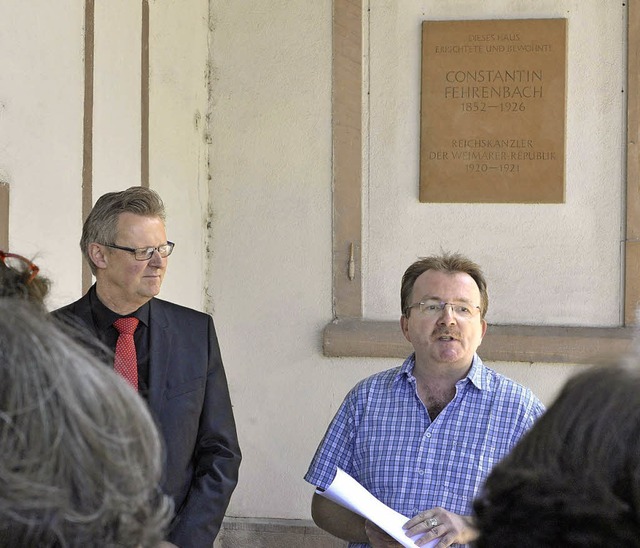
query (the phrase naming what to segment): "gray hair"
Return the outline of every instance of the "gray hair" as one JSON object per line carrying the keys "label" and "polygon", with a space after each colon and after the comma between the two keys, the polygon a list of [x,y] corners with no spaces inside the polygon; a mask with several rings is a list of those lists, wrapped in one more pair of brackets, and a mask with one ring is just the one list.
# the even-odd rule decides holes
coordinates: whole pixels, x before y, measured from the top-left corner
{"label": "gray hair", "polygon": [[0,506],[0,547],[150,547],[159,544],[172,514],[173,502],[159,491],[163,450],[159,435],[144,403],[118,375],[73,340],[68,327],[60,325],[25,301],[17,299],[0,299]]}
{"label": "gray hair", "polygon": [[135,186],[123,191],[107,193],[100,197],[95,204],[84,223],[80,243],[81,252],[95,275],[96,268],[88,253],[89,244],[96,242],[103,244],[114,244],[117,236],[117,225],[120,214],[127,212],[146,217],[156,217],[165,222],[166,218],[165,207],[159,195],[154,191],[145,187]]}

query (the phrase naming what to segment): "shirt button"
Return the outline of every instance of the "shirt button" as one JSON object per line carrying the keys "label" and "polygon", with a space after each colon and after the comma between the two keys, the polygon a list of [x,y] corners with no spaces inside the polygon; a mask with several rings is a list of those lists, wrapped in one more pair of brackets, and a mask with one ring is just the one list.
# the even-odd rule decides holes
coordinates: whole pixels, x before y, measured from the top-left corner
{"label": "shirt button", "polygon": [[425,472],[423,470],[419,470],[418,473],[418,475],[422,476],[422,474],[423,476]]}
{"label": "shirt button", "polygon": [[431,433],[429,431],[426,435],[427,438],[430,438],[431,437]]}

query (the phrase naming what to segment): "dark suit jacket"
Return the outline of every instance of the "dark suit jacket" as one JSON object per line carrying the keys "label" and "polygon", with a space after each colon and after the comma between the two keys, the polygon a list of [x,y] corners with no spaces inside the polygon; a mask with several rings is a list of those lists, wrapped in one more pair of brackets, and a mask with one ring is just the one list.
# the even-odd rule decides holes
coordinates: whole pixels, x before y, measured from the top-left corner
{"label": "dark suit jacket", "polygon": [[[218,532],[232,493],[236,485],[241,457],[225,374],[212,318],[206,314],[155,298],[150,301],[149,408],[164,438],[166,449],[166,461],[162,488],[175,500],[176,516],[167,539],[182,548],[211,548]],[[81,325],[96,336],[88,294],[77,301],[54,312],[56,317]]]}

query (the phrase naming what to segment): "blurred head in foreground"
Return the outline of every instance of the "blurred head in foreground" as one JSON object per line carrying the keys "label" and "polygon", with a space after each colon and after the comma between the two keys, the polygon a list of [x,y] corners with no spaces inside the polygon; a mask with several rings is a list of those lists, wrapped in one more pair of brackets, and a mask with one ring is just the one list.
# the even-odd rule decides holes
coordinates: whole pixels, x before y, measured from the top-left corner
{"label": "blurred head in foreground", "polygon": [[50,286],[50,281],[46,278],[39,274],[39,268],[32,262],[23,256],[7,252],[0,250],[0,297],[13,297],[22,298],[31,302],[39,306],[44,307],[44,301],[48,293]]}
{"label": "blurred head in foreground", "polygon": [[32,305],[20,299],[0,298],[0,547],[150,547],[159,544],[171,516],[172,504],[158,489],[161,470],[162,447],[154,424],[143,402],[118,375],[97,360]]}
{"label": "blurred head in foreground", "polygon": [[629,547],[640,546],[640,358],[636,356],[611,365],[596,366],[569,379],[556,400],[507,457],[494,468],[474,506],[480,534],[476,547],[517,546],[521,548],[622,546]]}

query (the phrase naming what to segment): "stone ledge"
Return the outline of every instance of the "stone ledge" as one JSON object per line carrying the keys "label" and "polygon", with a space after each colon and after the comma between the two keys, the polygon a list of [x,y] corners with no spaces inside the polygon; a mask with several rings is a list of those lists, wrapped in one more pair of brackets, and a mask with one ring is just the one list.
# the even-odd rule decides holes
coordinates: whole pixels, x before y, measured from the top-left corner
{"label": "stone ledge", "polygon": [[225,517],[219,536],[214,544],[214,548],[328,548],[346,548],[347,543],[330,535],[316,526],[311,520],[294,520],[271,518],[245,518]]}
{"label": "stone ledge", "polygon": [[[629,351],[632,347],[636,329],[629,327],[614,327],[610,328],[586,327],[498,325],[490,324],[478,352],[484,361],[568,363],[593,363],[604,358],[614,358]],[[338,357],[376,357],[405,359],[413,350],[409,342],[404,338],[398,321],[377,321],[358,318],[336,319],[325,327],[323,335],[323,351],[325,356]]]}

